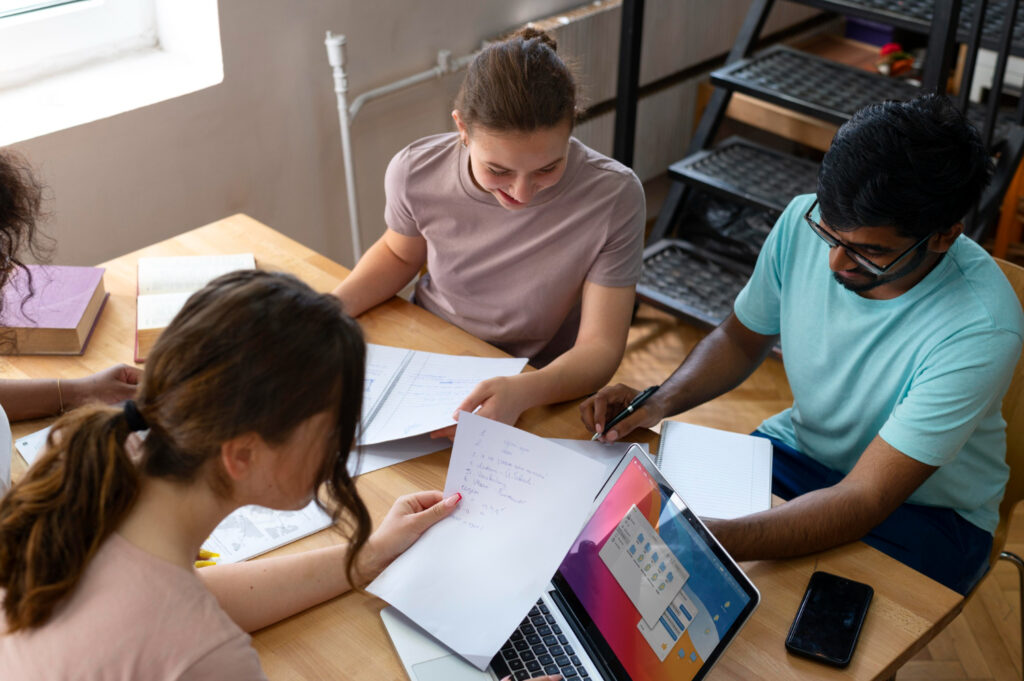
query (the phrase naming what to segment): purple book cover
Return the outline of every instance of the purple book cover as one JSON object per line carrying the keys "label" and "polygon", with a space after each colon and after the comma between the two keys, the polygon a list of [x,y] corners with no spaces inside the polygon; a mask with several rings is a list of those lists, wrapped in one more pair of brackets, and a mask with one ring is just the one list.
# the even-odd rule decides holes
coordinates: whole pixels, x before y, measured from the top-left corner
{"label": "purple book cover", "polygon": [[104,268],[67,266],[37,265],[26,265],[27,269],[31,272],[34,295],[23,304],[28,294],[28,278],[25,269],[17,268],[3,289],[3,306],[0,312],[0,326],[18,328],[76,329],[104,273]]}

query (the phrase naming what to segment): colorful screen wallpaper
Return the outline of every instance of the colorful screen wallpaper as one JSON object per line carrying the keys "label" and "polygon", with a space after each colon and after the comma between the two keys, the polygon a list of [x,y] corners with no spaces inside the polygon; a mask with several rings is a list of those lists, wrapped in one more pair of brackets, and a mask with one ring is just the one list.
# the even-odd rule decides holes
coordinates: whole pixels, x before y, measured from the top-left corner
{"label": "colorful screen wallpaper", "polygon": [[743,589],[722,565],[640,462],[635,457],[622,473],[563,561],[560,571],[632,679],[636,681],[683,681],[693,678],[749,601]]}

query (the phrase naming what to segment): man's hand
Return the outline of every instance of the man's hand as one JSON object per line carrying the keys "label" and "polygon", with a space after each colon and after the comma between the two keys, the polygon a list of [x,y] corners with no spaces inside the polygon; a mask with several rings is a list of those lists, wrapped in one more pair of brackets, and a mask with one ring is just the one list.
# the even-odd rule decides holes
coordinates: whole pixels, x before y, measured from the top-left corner
{"label": "man's hand", "polygon": [[664,418],[664,409],[657,400],[657,393],[649,399],[639,408],[608,431],[604,433],[605,423],[627,407],[640,391],[623,384],[607,386],[580,404],[581,419],[589,431],[601,434],[600,441],[607,442],[614,442],[637,428],[654,426]]}

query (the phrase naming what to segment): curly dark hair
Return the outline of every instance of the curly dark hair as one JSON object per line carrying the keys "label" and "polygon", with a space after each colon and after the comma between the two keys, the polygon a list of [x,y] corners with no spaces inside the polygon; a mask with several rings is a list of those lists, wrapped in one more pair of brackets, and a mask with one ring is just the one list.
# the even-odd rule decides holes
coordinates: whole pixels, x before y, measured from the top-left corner
{"label": "curly dark hair", "polygon": [[[51,243],[38,229],[38,222],[43,217],[42,208],[45,187],[35,176],[26,160],[11,150],[0,148],[0,289],[6,284],[16,269],[23,266],[22,254],[26,252],[35,260],[44,261],[49,254]],[[31,281],[28,287],[31,293]]]}

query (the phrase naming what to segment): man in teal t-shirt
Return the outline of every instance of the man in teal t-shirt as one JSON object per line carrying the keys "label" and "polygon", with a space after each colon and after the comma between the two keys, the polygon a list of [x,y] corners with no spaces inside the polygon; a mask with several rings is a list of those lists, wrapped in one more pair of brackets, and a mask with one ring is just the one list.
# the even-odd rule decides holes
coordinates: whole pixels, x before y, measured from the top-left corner
{"label": "man in teal t-shirt", "polygon": [[[818,194],[796,197],[782,214],[762,248],[752,277],[735,301],[733,314],[700,343],[644,407],[603,435],[610,441],[720,395],[747,378],[779,340],[795,404],[761,424],[758,433],[774,441],[773,492],[792,501],[768,511],[733,520],[709,520],[708,525],[725,547],[739,560],[800,555],[861,539],[963,594],[984,574],[1008,472],[1001,402],[1021,352],[1024,321],[1018,299],[997,265],[979,245],[962,235],[962,219],[979,196],[990,174],[990,161],[976,131],[944,97],[928,96],[906,101],[867,106],[839,130],[819,170]],[[622,385],[606,388],[582,405],[583,421],[596,432],[637,393]]]}

